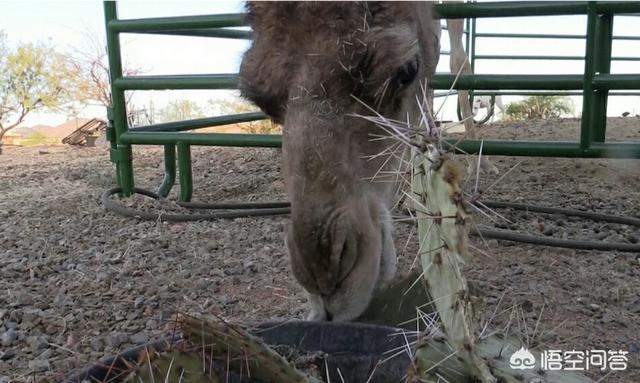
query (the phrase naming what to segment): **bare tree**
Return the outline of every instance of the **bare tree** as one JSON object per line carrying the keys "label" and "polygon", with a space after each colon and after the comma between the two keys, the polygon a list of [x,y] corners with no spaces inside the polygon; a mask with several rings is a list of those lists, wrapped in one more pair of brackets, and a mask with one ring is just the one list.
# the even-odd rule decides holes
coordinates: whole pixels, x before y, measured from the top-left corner
{"label": "bare tree", "polygon": [[[105,37],[88,27],[85,30],[85,42],[80,49],[75,49],[74,60],[73,60],[79,74],[79,81],[76,89],[77,93],[76,98],[83,101],[87,105],[101,105],[107,107],[112,105],[111,91],[109,73],[108,56]],[[123,62],[123,76],[133,76],[141,73],[142,69],[138,67],[132,67]],[[128,116],[132,116],[135,108],[132,102],[133,92],[125,92],[126,109]]]}

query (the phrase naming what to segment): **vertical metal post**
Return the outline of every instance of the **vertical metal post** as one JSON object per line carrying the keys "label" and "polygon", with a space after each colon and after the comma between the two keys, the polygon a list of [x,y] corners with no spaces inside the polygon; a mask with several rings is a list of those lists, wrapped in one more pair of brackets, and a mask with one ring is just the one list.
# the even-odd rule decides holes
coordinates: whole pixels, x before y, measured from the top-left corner
{"label": "vertical metal post", "polygon": [[475,74],[476,49],[476,26],[477,18],[470,18],[470,27],[469,31],[470,41],[470,49],[469,53],[470,59],[470,64],[472,72]]}
{"label": "vertical metal post", "polygon": [[190,145],[183,142],[178,142],[177,145],[180,190],[179,199],[182,202],[188,202],[191,200],[193,188],[192,171]]}
{"label": "vertical metal post", "polygon": [[596,47],[596,43],[597,39],[596,34],[597,17],[596,2],[590,1],[587,6],[587,27],[586,36],[585,59],[585,65],[583,81],[583,104],[581,120],[580,141],[580,147],[583,151],[587,151],[590,147],[592,136],[592,131],[591,114],[594,103],[594,90],[592,82],[595,73]]}
{"label": "vertical metal post", "polygon": [[120,164],[117,158],[117,142],[115,132],[114,122],[113,117],[113,109],[111,105],[106,108],[107,112],[107,117],[106,138],[109,143],[110,149],[110,160],[115,164],[116,170],[116,181],[118,186],[122,185],[121,184],[120,177]]}
{"label": "vertical metal post", "polygon": [[163,197],[167,197],[172,188],[175,183],[176,175],[176,150],[175,145],[171,144],[165,144],[164,147],[164,160],[165,172],[163,180],[157,191],[157,194]]}
{"label": "vertical metal post", "polygon": [[[613,31],[613,14],[603,14],[597,16],[595,29],[594,68],[595,73],[610,74]],[[591,140],[594,142],[604,142],[606,137],[606,127],[607,105],[609,90],[596,90],[592,99],[593,104],[589,113],[591,128]]]}
{"label": "vertical metal post", "polygon": [[[469,28],[467,29],[468,33],[467,38],[468,36],[468,41],[467,52],[469,56],[471,72],[475,75],[475,60],[476,52],[475,54],[476,46],[476,18],[469,18]],[[474,90],[470,88],[469,93],[469,102],[473,107],[474,101]]]}
{"label": "vertical metal post", "polygon": [[126,115],[126,104],[124,90],[118,88],[115,84],[115,80],[122,77],[122,67],[119,34],[110,28],[110,21],[117,20],[117,5],[115,1],[104,1],[105,22],[106,30],[108,59],[109,63],[111,90],[113,113],[113,121],[115,137],[115,148],[112,149],[112,159],[116,161],[116,170],[118,174],[118,179],[119,185],[122,189],[122,196],[128,196],[132,194],[134,186],[132,156],[131,145],[120,144],[120,136],[128,130],[128,125]]}

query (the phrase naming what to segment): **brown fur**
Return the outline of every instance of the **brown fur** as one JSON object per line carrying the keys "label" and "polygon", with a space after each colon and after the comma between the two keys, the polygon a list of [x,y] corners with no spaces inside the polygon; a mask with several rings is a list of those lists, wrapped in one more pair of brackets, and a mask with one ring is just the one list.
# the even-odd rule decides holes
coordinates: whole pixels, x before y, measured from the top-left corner
{"label": "brown fur", "polygon": [[392,277],[395,271],[395,251],[392,243],[389,209],[392,203],[393,184],[368,180],[381,168],[396,169],[398,160],[384,155],[372,160],[365,158],[385,151],[391,140],[371,140],[371,134],[382,134],[381,129],[357,116],[373,114],[361,103],[369,105],[388,118],[405,120],[407,111],[416,117],[416,94],[420,94],[418,82],[435,73],[439,50],[439,40],[434,28],[430,4],[398,2],[256,2],[248,4],[248,17],[254,32],[253,44],[244,57],[240,72],[240,88],[243,96],[253,101],[274,120],[284,125],[283,142],[284,176],[292,206],[292,223],[285,237],[294,275],[310,295],[312,307],[311,319],[352,320],[364,310],[376,285]]}

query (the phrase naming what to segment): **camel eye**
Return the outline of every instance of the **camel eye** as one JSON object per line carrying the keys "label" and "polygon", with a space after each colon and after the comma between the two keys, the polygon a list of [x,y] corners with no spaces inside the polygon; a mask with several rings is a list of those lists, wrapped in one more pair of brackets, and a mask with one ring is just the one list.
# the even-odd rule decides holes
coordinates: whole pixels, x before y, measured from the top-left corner
{"label": "camel eye", "polygon": [[415,79],[417,75],[419,67],[419,63],[417,57],[415,57],[409,61],[402,66],[397,72],[395,76],[395,79],[400,89],[407,86],[412,83]]}

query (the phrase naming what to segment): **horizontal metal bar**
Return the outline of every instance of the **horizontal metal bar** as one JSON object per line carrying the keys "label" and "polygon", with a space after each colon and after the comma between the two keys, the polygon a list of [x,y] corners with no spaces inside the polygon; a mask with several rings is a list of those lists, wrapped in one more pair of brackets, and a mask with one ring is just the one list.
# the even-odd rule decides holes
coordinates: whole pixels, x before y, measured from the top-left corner
{"label": "horizontal metal bar", "polygon": [[[584,35],[570,34],[530,34],[508,33],[497,33],[483,32],[479,32],[475,34],[475,38],[521,38],[544,39],[584,39],[587,37]],[[640,41],[640,36],[620,35],[616,36],[613,36],[613,40],[629,40]]]}
{"label": "horizontal metal bar", "polygon": [[527,38],[550,39],[583,39],[587,36],[583,35],[556,34],[530,34],[508,33],[487,33],[479,32],[474,35],[478,38]]}
{"label": "horizontal metal bar", "polygon": [[611,96],[640,96],[640,92],[609,92],[608,95]]}
{"label": "horizontal metal bar", "polygon": [[614,56],[610,58],[613,61],[640,61],[640,57],[628,56]]}
{"label": "horizontal metal bar", "polygon": [[[459,77],[453,89],[465,89],[488,90],[501,89],[516,90],[573,90],[582,89],[582,75],[466,75]],[[165,76],[161,75],[149,76],[122,77],[114,81],[114,86],[119,89],[130,90],[175,89],[236,89],[238,82],[238,74],[212,74],[208,75],[175,75]],[[613,75],[609,74],[595,76],[594,86],[601,89],[630,89],[640,89],[640,75],[632,74]],[[436,74],[433,78],[431,85],[436,89],[449,89],[455,80],[455,75],[449,74]]]}
{"label": "horizontal metal bar", "polygon": [[621,35],[617,36],[613,36],[613,40],[629,40],[640,41],[640,36]]}
{"label": "horizontal metal bar", "polygon": [[[516,95],[523,96],[540,96],[538,95],[546,96],[550,95],[571,96],[581,96],[583,95],[582,91],[515,91],[501,91],[497,90],[495,91],[474,91],[474,95],[482,96],[485,95],[495,95],[512,96]],[[609,96],[640,96],[640,92],[608,92]],[[436,97],[443,96],[436,93]]]}
{"label": "horizontal metal bar", "polygon": [[640,74],[595,74],[593,81],[593,86],[597,89],[605,90],[608,89],[616,89],[621,90],[626,89],[633,90],[640,89]]}
{"label": "horizontal metal bar", "polygon": [[[466,140],[457,144],[460,153],[477,153],[482,144],[483,154],[492,155],[527,156],[556,157],[591,157],[614,158],[640,158],[640,142],[634,143],[593,143],[589,149],[583,151],[577,142],[553,142],[498,140]],[[282,147],[282,135],[274,135],[235,134],[215,133],[180,133],[158,132],[126,132],[119,137],[122,144],[139,144],[154,145],[173,144],[179,142],[190,145],[211,146],[261,147]],[[456,141],[451,139],[447,141],[450,145]]]}
{"label": "horizontal metal bar", "polygon": [[[583,75],[465,75],[458,78],[453,87],[457,89],[492,90],[496,89],[521,90],[573,90],[582,89]],[[435,74],[431,82],[431,86],[435,89],[447,89],[451,88],[456,76],[451,74]]]}
{"label": "horizontal metal bar", "polygon": [[[488,155],[496,156],[497,155],[520,156],[535,157],[580,157],[603,158],[640,158],[640,142],[610,143],[592,143],[589,149],[583,150],[577,142],[565,142],[533,141],[491,140],[466,140],[457,144],[460,153],[478,153],[482,144],[482,153]],[[450,145],[456,142],[453,140],[445,141]]]}
{"label": "horizontal metal bar", "polygon": [[207,28],[205,29],[181,30],[151,31],[143,31],[138,33],[149,34],[174,35],[182,36],[205,37],[239,39],[246,39],[248,40],[252,38],[252,31],[221,28]]}
{"label": "horizontal metal bar", "polygon": [[130,90],[151,90],[174,89],[236,89],[238,85],[238,74],[205,74],[203,75],[164,75],[142,76],[123,77],[119,78],[114,81],[114,86],[119,89]]}
{"label": "horizontal metal bar", "polygon": [[552,91],[500,91],[474,91],[474,95],[482,96],[485,95],[506,95],[510,96],[514,95],[529,96],[539,96],[562,95],[572,95],[581,96],[583,92],[573,91],[554,92]]}
{"label": "horizontal metal bar", "polygon": [[190,29],[207,28],[218,28],[244,26],[247,25],[245,14],[215,14],[213,15],[206,15],[184,16],[136,19],[121,19],[109,21],[107,26],[111,31],[132,33],[141,32],[153,32]]}
{"label": "horizontal metal bar", "polygon": [[596,12],[600,14],[631,14],[635,13],[640,12],[640,2],[636,1],[605,1],[601,2],[596,2]]}
{"label": "horizontal metal bar", "polygon": [[282,139],[282,135],[244,134],[212,133],[161,132],[136,132],[130,131],[120,136],[120,143],[127,144],[137,144],[156,145],[173,144],[181,142],[189,145],[210,146],[252,147],[281,147]]}
{"label": "horizontal metal bar", "polygon": [[[461,76],[455,82],[455,75],[449,74],[436,74],[431,81],[431,86],[435,89],[448,89],[452,87],[456,89],[495,90],[501,89],[512,90],[575,90],[582,89],[583,75],[469,75]],[[593,84],[596,89],[623,90],[633,90],[640,89],[640,74],[598,74],[594,76]]]}
{"label": "horizontal metal bar", "polygon": [[563,15],[586,14],[587,10],[587,2],[582,1],[576,2],[561,2],[527,1],[520,2],[497,2],[475,3],[447,3],[435,5],[436,12],[442,18],[448,19],[452,18],[495,17],[536,16],[555,15]]}
{"label": "horizontal metal bar", "polygon": [[478,59],[503,60],[570,60],[584,60],[584,56],[560,56],[538,55],[518,55],[514,56],[504,55],[476,55],[475,58]]}
{"label": "horizontal metal bar", "polygon": [[[584,60],[584,56],[560,56],[538,55],[518,55],[514,56],[506,55],[476,55],[475,58],[476,60],[480,59],[499,60],[546,60],[563,61],[580,61]],[[617,57],[612,57],[611,60],[614,61],[640,61],[640,57],[631,57],[619,56]]]}
{"label": "horizontal metal bar", "polygon": [[195,119],[165,123],[144,126],[132,128],[129,130],[132,132],[175,132],[192,130],[216,126],[247,122],[265,119],[266,115],[261,112],[251,112],[249,113],[245,113],[228,115],[205,118]]}
{"label": "horizontal metal bar", "polygon": [[[564,34],[529,34],[507,33],[499,33],[479,32],[475,34],[475,38],[521,38],[544,39],[579,39],[581,40],[586,38],[586,35]],[[640,36],[622,35],[613,36],[613,40],[623,40],[640,41]]]}
{"label": "horizontal metal bar", "polygon": [[[579,15],[587,13],[587,2],[583,1],[550,2],[542,1],[516,1],[511,2],[461,3],[447,3],[435,5],[436,11],[439,16],[446,19],[453,18],[480,18],[532,16],[571,15]],[[601,14],[624,14],[640,12],[640,2],[634,1],[608,1],[596,3],[596,13]]]}

